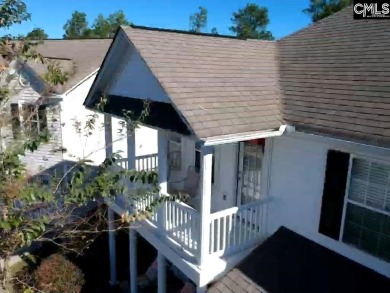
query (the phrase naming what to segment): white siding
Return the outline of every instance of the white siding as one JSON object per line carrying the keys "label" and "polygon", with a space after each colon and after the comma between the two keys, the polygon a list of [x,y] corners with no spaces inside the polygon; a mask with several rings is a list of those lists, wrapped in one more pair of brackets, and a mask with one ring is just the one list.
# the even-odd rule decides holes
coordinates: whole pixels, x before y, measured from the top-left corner
{"label": "white siding", "polygon": [[[47,119],[48,127],[50,131],[51,137],[49,142],[41,145],[38,150],[31,152],[27,152],[22,161],[26,164],[26,168],[29,174],[33,175],[45,169],[47,169],[56,165],[62,160],[62,153],[59,151],[61,147],[61,121],[60,112],[61,110],[60,105],[54,105],[46,108],[47,112]],[[35,103],[41,95],[30,86],[22,88],[16,82],[17,86],[14,88],[17,90],[17,94],[10,98],[10,103],[17,103],[19,100],[27,103]],[[12,138],[12,131],[7,131],[8,140]]]}
{"label": "white siding", "polygon": [[[103,124],[104,126],[104,118],[102,114],[99,114],[95,124],[95,128],[89,136],[86,136],[85,126],[91,114],[92,115],[96,113],[85,108],[83,103],[93,82],[96,75],[93,75],[66,95],[63,97],[61,118],[63,127],[62,134],[63,147],[67,150],[64,154],[64,160],[75,161],[85,158],[92,160],[94,165],[99,164],[105,159],[105,141]],[[81,132],[76,131],[75,123],[80,123]]]}
{"label": "white siding", "polygon": [[122,72],[117,76],[115,81],[109,90],[109,94],[141,99],[148,99],[161,102],[169,102],[170,100],[156,78],[149,69],[139,54],[132,44],[129,52],[129,56],[126,64]]}
{"label": "white siding", "polygon": [[[337,148],[331,143],[325,143],[317,141],[313,139],[307,139],[288,137],[273,138],[273,144],[271,174],[270,195],[273,200],[270,206],[268,218],[268,232],[273,233],[282,225],[287,227],[330,249],[388,276],[390,276],[390,264],[376,258],[353,247],[337,241],[318,233],[319,224],[321,209],[323,188],[326,165],[326,158],[328,149],[340,149],[340,144]],[[357,149],[351,144],[343,143],[342,150],[353,152]]]}
{"label": "white siding", "polygon": [[[96,75],[93,75],[80,85],[64,97],[62,108],[63,134],[63,146],[68,150],[64,155],[64,159],[74,161],[87,157],[92,160],[94,165],[100,164],[105,159],[105,138],[103,124],[104,126],[104,115],[89,110],[84,107],[83,103],[93,82]],[[157,153],[157,131],[150,128],[140,126],[136,131],[136,156]],[[113,152],[119,152],[123,158],[127,158],[127,149],[126,128],[123,128],[120,124],[121,119],[113,116],[112,121],[113,145]],[[96,129],[86,138],[84,128],[89,116],[95,114],[98,116],[95,124]],[[81,133],[77,132],[74,125],[76,121],[81,122]]]}

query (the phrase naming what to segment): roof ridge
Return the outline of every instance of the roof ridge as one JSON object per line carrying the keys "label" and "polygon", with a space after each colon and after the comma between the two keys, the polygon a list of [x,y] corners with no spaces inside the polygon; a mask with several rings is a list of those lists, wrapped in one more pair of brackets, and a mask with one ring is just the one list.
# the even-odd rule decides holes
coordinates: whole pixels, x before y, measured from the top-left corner
{"label": "roof ridge", "polygon": [[227,35],[223,35],[208,33],[197,32],[187,31],[176,29],[159,28],[155,27],[141,26],[135,25],[131,25],[129,26],[121,26],[122,29],[125,29],[130,28],[143,30],[154,31],[167,32],[181,34],[210,37],[221,38],[234,39],[241,40],[245,40],[247,39],[237,37],[235,36]]}
{"label": "roof ridge", "polygon": [[113,38],[74,38],[66,39],[54,38],[51,38],[43,40],[43,43],[47,41],[82,41],[99,40],[113,40]]}
{"label": "roof ridge", "polygon": [[336,12],[331,15],[324,18],[316,22],[313,22],[306,26],[296,31],[277,40],[277,42],[282,41],[298,34],[302,32],[303,31],[310,29],[313,27],[318,26],[329,21],[335,17],[339,17],[337,16],[341,13],[345,13],[346,10],[351,8],[353,6],[351,5],[348,6]]}

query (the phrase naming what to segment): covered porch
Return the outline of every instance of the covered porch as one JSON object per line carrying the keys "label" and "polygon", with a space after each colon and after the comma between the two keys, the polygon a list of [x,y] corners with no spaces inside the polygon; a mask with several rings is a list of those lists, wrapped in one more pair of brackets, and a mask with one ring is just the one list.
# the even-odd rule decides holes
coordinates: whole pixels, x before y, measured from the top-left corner
{"label": "covered porch", "polygon": [[[188,194],[188,202],[174,201],[164,203],[152,217],[140,223],[129,233],[135,237],[139,234],[150,242],[160,253],[181,270],[196,284],[206,284],[238,262],[267,237],[267,211],[270,200],[266,194],[266,186],[272,140],[268,139],[253,139],[245,142],[239,141],[234,143],[210,145],[198,142],[194,138],[162,129],[158,129],[158,153],[142,156],[135,156],[135,137],[129,133],[127,140],[127,157],[116,162],[121,168],[141,170],[157,170],[159,178],[160,193],[145,197],[133,203],[133,208],[143,210],[151,204],[156,198],[177,192]],[[121,214],[130,209],[130,204],[118,196],[116,203],[111,206],[111,212]],[[111,259],[115,262],[115,243],[111,243]],[[137,254],[134,243],[130,248],[132,257]],[[131,279],[134,281],[139,272],[132,272]],[[106,141],[110,142],[110,133],[107,133]],[[109,114],[105,114],[108,122],[111,118]]]}

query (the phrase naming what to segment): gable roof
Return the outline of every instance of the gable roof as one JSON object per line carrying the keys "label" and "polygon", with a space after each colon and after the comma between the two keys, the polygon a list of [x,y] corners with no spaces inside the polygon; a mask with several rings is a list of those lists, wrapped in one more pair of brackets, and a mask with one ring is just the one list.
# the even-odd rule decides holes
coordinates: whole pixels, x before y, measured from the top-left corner
{"label": "gable roof", "polygon": [[280,62],[280,87],[282,95],[281,108],[285,122],[295,126],[298,130],[334,136],[345,139],[380,145],[390,146],[390,25],[388,21],[371,19],[354,21],[352,7],[349,7],[323,20],[278,41],[278,46]]}
{"label": "gable roof", "polygon": [[278,128],[281,123],[278,106],[277,71],[275,48],[275,43],[267,41],[243,40],[235,38],[219,37],[201,34],[194,34],[165,30],[156,30],[139,27],[121,27],[128,38],[139,52],[147,65],[156,77],[178,110],[186,120],[197,137],[203,139],[226,135]]}
{"label": "gable roof", "polygon": [[[390,27],[387,21],[365,20],[353,20],[351,6],[333,15],[276,42],[239,39],[140,27],[122,27],[120,31],[131,42],[171,99],[172,104],[190,127],[198,138],[205,139],[273,129],[285,124],[294,125],[297,130],[386,147],[390,147]],[[90,92],[85,104],[90,107],[96,93]],[[110,74],[106,74],[106,78],[110,78],[114,69],[110,68]]]}
{"label": "gable roof", "polygon": [[307,293],[305,292],[316,293],[328,292],[337,293],[352,292],[359,293],[371,292],[386,293],[390,287],[390,279],[375,272],[288,229],[283,226],[258,247],[245,259],[239,265],[218,281],[211,285],[207,293],[240,293],[244,292],[265,293],[296,292]]}
{"label": "gable roof", "polygon": [[[69,78],[62,90],[64,92],[74,86],[86,77],[99,68],[103,60],[112,41],[111,39],[79,39],[75,40],[45,40],[43,44],[39,45],[37,50],[46,58],[50,59],[54,59],[60,62],[60,66],[64,68],[64,71],[69,72]],[[44,69],[41,64],[34,62],[28,64],[39,73],[43,73]]]}

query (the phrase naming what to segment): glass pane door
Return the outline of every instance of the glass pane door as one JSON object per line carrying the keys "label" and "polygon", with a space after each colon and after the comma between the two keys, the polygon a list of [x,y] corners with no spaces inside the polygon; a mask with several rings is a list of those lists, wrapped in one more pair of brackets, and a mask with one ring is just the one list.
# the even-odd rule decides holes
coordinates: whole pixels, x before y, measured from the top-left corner
{"label": "glass pane door", "polygon": [[261,179],[262,163],[264,155],[264,139],[258,139],[240,143],[239,182],[238,189],[239,195],[238,193],[239,204],[244,204],[261,199]]}

